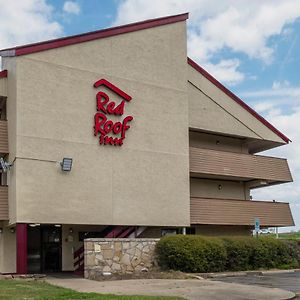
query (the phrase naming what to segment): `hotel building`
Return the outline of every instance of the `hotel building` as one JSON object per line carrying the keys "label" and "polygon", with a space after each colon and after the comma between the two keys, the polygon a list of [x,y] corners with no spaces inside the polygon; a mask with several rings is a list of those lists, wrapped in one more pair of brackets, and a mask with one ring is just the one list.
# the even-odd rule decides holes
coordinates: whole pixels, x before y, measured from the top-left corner
{"label": "hotel building", "polygon": [[191,59],[187,57],[186,13],[34,44],[1,50],[2,68],[0,75],[0,150],[2,167],[0,193],[0,273],[31,273],[82,270],[83,239],[87,237],[159,237],[164,234],[179,232],[190,234],[219,235],[250,235],[256,219],[262,227],[294,226],[289,204],[271,200],[257,201],[251,199],[251,189],[289,182],[292,178],[286,159],[260,155],[256,153],[290,143],[289,139]]}

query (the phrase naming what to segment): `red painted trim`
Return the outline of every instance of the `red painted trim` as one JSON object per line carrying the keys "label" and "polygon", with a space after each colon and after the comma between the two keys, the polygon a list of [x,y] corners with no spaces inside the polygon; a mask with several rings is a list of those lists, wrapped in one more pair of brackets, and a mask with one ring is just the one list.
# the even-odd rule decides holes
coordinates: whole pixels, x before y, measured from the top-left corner
{"label": "red painted trim", "polygon": [[[0,50],[0,56],[2,51],[15,51],[15,53],[10,56],[18,56],[47,50],[66,46],[93,40],[112,36],[141,30],[155,27],[169,24],[177,22],[184,21],[188,18],[188,13],[154,19],[147,20],[143,21],[115,27],[82,34],[51,40],[46,41],[32,44],[25,45],[13,48],[6,49]],[[3,52],[2,55],[6,55]]]}
{"label": "red painted trim", "polygon": [[210,74],[190,58],[187,58],[188,64],[210,81],[221,90],[228,96],[245,109],[251,114],[258,120],[266,126],[277,135],[287,143],[289,143],[291,140],[282,133],[277,129],[270,123],[242,100],[234,94]]}
{"label": "red painted trim", "polygon": [[16,259],[17,263],[17,274],[27,274],[27,224],[18,223],[16,226],[16,241],[17,255]]}
{"label": "red painted trim", "polygon": [[0,72],[0,78],[6,78],[8,73],[8,71],[7,70],[3,70],[1,71]]}
{"label": "red painted trim", "polygon": [[104,85],[117,94],[126,100],[129,101],[133,98],[127,94],[123,91],[117,87],[116,86],[105,79],[101,79],[94,83],[94,87],[96,88],[102,85]]}

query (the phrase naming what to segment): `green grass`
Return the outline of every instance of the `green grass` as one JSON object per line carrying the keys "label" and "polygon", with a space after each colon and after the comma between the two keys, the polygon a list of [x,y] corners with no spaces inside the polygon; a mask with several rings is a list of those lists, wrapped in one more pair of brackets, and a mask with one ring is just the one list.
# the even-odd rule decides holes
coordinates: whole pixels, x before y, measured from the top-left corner
{"label": "green grass", "polygon": [[[300,232],[290,232],[288,233],[279,233],[278,236],[280,239],[300,240]],[[276,238],[276,234],[267,234],[269,235],[265,235],[268,236]]]}
{"label": "green grass", "polygon": [[23,279],[17,280],[10,280],[0,280],[0,299],[3,300],[76,300],[80,299],[97,300],[151,300],[155,299],[168,300],[178,300],[183,298],[173,297],[162,297],[140,296],[123,296],[111,295],[92,293],[80,293],[72,290],[54,286],[42,281],[27,281]]}
{"label": "green grass", "polygon": [[279,234],[279,238],[286,239],[300,240],[300,232],[293,232],[291,233],[281,233]]}

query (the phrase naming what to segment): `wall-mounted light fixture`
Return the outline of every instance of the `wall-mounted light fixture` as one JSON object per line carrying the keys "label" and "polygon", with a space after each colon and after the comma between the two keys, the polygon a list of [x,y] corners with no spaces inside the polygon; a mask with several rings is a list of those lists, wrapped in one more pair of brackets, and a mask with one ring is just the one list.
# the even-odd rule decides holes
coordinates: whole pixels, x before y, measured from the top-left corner
{"label": "wall-mounted light fixture", "polygon": [[71,158],[63,158],[62,162],[60,162],[61,167],[62,171],[67,171],[67,172],[71,171],[72,167],[72,163],[73,159]]}
{"label": "wall-mounted light fixture", "polygon": [[73,232],[73,228],[69,228],[69,233],[72,234]]}
{"label": "wall-mounted light fixture", "polygon": [[60,224],[56,224],[53,226],[57,227],[61,227],[61,225]]}
{"label": "wall-mounted light fixture", "polygon": [[0,234],[4,233],[3,232],[3,228],[0,227]]}
{"label": "wall-mounted light fixture", "polygon": [[13,233],[15,233],[15,227],[11,227],[13,228],[10,228],[10,232]]}
{"label": "wall-mounted light fixture", "polygon": [[222,185],[220,183],[218,186],[219,191],[220,190],[222,189]]}
{"label": "wall-mounted light fixture", "polygon": [[40,226],[40,223],[36,223],[32,224],[29,224],[30,227],[35,227]]}

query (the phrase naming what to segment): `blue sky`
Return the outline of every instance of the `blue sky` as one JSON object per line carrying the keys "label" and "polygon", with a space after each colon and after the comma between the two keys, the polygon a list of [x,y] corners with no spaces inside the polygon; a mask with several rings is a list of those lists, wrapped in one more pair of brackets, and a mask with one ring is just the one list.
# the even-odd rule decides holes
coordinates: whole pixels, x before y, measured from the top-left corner
{"label": "blue sky", "polygon": [[300,145],[300,0],[254,0],[250,1],[244,0],[163,0],[110,0],[76,0],[72,1],[46,0],[34,0],[12,1],[0,0],[0,48],[85,32],[146,19],[187,12],[191,13],[188,22],[188,54],[208,71],[266,118],[293,141],[290,145],[268,151],[269,154],[288,158],[294,178],[294,183],[253,190],[253,199],[273,199],[290,202],[296,224],[296,229],[300,230],[300,158],[298,154]]}

